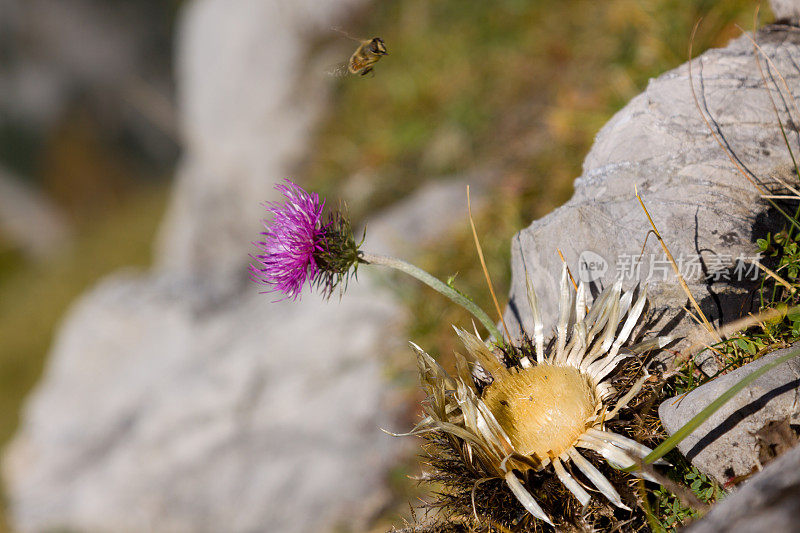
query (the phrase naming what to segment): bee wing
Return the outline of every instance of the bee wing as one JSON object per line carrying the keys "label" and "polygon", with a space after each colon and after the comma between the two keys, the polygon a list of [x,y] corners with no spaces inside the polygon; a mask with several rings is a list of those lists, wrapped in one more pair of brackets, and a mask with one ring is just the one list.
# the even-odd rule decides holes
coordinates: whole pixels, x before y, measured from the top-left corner
{"label": "bee wing", "polygon": [[349,73],[348,66],[348,62],[343,62],[330,66],[327,71],[327,75],[332,77],[341,78],[347,76]]}

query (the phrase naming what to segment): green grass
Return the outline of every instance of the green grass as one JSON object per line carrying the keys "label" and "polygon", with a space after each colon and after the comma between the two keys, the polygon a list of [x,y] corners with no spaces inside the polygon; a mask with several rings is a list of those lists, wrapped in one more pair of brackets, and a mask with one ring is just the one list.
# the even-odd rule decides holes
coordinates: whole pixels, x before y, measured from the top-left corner
{"label": "green grass", "polygon": [[[663,487],[649,491],[651,514],[649,518],[651,528],[655,531],[673,531],[688,524],[701,516],[698,511],[685,506],[678,498]],[[702,502],[706,504],[712,504],[722,499],[725,494],[721,487],[710,478],[691,465],[684,457],[674,450],[667,458],[673,466],[665,472],[674,481],[685,485]]]}
{"label": "green grass", "polygon": [[[649,79],[685,61],[690,30],[699,15],[706,15],[694,49],[723,44],[737,32],[734,23],[750,26],[754,4],[750,1],[716,2],[677,1],[537,2],[502,0],[492,3],[408,0],[377,3],[350,32],[384,38],[390,54],[375,66],[374,76],[344,78],[335,91],[331,114],[318,133],[313,157],[303,171],[322,192],[338,192],[343,183],[356,172],[369,176],[366,197],[356,211],[377,208],[409,192],[423,181],[489,164],[524,175],[525,211],[536,211],[535,205],[559,203],[570,193],[570,185],[596,132],[615,111],[643,89]],[[331,31],[331,39],[343,39]]]}

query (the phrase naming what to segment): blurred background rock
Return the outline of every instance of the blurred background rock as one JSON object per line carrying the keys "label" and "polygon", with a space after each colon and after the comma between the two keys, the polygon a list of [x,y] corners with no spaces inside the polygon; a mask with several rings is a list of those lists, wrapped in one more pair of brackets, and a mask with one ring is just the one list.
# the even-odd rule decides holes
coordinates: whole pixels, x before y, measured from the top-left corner
{"label": "blurred background rock", "polygon": [[14,429],[21,398],[37,378],[56,322],[72,298],[101,275],[121,266],[149,263],[151,243],[178,154],[172,100],[172,36],[177,4],[158,1],[31,1],[3,0],[0,4],[0,340],[0,437],[5,441]]}
{"label": "blurred background rock", "polygon": [[[121,355],[99,341],[118,330],[104,328],[100,311],[127,312],[151,324],[127,335],[153,335],[152,325],[171,316],[179,324],[165,334],[207,325],[241,335],[250,314],[283,324],[244,277],[247,254],[273,183],[287,175],[332,197],[347,199],[356,220],[379,219],[383,210],[432,181],[485,183],[486,206],[476,220],[499,294],[508,293],[510,236],[567,199],[595,133],[615,111],[645,87],[648,79],[684,62],[691,27],[699,16],[705,16],[694,50],[723,45],[751,23],[755,2],[686,0],[464,3],[460,1],[289,1],[0,0],[0,391],[0,438],[6,444],[18,425],[22,401],[40,377],[59,320],[73,299],[104,275],[125,266],[155,267],[143,274],[116,275],[83,298],[60,335],[45,382],[29,404],[27,425],[18,438],[14,474],[17,526],[33,530],[56,521],[69,528],[106,529],[193,530],[185,517],[207,507],[215,525],[243,510],[230,503],[245,498],[235,481],[218,485],[230,495],[180,485],[150,486],[181,466],[158,463],[157,453],[174,461],[206,441],[200,432],[177,442],[152,439],[141,445],[141,433],[160,435],[177,419],[163,414],[191,407],[195,397],[168,380],[157,387],[161,418],[151,417],[118,442],[92,448],[105,420],[92,417],[93,403],[136,397],[161,375],[141,342]],[[469,317],[421,287],[399,284],[377,304],[375,331],[396,330],[379,365],[360,355],[354,364],[371,379],[369,396],[394,405],[395,418],[379,422],[400,430],[412,423],[415,393],[410,354],[391,343],[409,337],[446,360],[454,345],[449,324],[468,325]],[[465,223],[417,249],[415,260],[441,278],[459,272],[457,284],[490,308]],[[383,495],[351,530],[384,529],[404,512],[413,487],[404,476],[417,470],[413,457],[396,459],[388,448],[372,466]],[[20,460],[37,429],[89,435],[81,445],[64,453],[82,453],[82,472],[44,472],[52,463]],[[330,29],[334,25],[362,37],[382,36],[390,53],[367,78],[327,79],[330,64],[346,60],[355,44]],[[178,361],[210,381],[226,351],[219,334],[220,350],[204,352],[193,343],[183,344]],[[337,485],[310,491],[321,499],[296,502],[300,529],[317,506],[335,509]],[[278,475],[266,459],[261,472],[239,462],[240,475],[265,478],[248,496],[262,495]],[[154,460],[152,472],[124,489],[108,484],[143,460]],[[233,412],[200,403],[193,427],[202,432],[204,415],[223,422]],[[119,516],[119,529],[107,520],[146,494],[150,498],[140,516]],[[384,443],[375,410],[362,413],[369,442]],[[229,400],[242,387],[258,391],[266,384],[214,381]],[[355,458],[333,455],[327,475],[335,475]],[[252,330],[243,350],[250,365],[259,362]],[[269,425],[260,427],[263,448],[252,447],[252,458],[271,445]],[[269,364],[292,352],[286,347],[262,355]],[[144,360],[135,376],[119,365],[138,358]],[[293,325],[303,331],[303,313],[287,311]],[[316,451],[319,440],[289,442]],[[51,507],[32,506],[47,491]],[[93,371],[109,361],[117,365],[114,372]],[[109,409],[109,424],[120,423],[119,412]],[[277,504],[253,499],[247,509]],[[55,438],[47,445],[69,447],[69,440]],[[80,352],[91,352],[94,358],[77,365]],[[376,350],[368,335],[360,350]],[[316,317],[337,311],[334,301]],[[404,323],[399,305],[412,310]],[[322,353],[302,360],[313,366]],[[70,494],[72,477],[82,489]],[[349,301],[370,305],[355,293]],[[237,522],[240,531],[254,523]]]}

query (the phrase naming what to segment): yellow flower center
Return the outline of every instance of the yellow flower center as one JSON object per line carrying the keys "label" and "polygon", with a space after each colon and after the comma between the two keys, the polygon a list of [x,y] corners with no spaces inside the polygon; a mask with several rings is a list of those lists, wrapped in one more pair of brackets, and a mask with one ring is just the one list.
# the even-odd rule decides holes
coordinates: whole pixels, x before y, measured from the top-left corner
{"label": "yellow flower center", "polygon": [[593,388],[586,377],[577,368],[540,364],[511,374],[495,381],[483,391],[482,399],[510,438],[515,449],[523,455],[537,455],[540,459],[556,457],[568,449],[585,432],[587,419],[594,413],[597,403]]}

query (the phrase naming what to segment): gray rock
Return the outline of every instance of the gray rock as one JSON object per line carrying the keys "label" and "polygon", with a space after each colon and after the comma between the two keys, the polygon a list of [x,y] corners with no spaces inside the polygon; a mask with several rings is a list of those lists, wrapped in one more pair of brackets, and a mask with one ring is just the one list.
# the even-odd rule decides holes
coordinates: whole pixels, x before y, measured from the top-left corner
{"label": "gray rock", "polygon": [[392,424],[386,408],[387,392],[380,363],[394,341],[396,350],[403,341],[391,333],[402,321],[403,314],[384,291],[378,291],[364,275],[341,302],[327,302],[307,293],[301,302],[272,303],[254,287],[232,300],[198,307],[186,293],[196,289],[173,277],[120,274],[104,281],[73,308],[59,335],[43,380],[25,409],[23,426],[7,453],[4,466],[14,526],[19,532],[66,529],[81,531],[272,531],[293,532],[329,530],[339,521],[358,525],[385,500],[384,477],[402,443],[379,430]]}
{"label": "gray rock", "polygon": [[750,533],[754,532],[791,533],[798,531],[798,516],[800,516],[800,447],[796,447],[776,460],[741,488],[718,504],[701,520],[686,530],[690,533]]}
{"label": "gray rock", "polygon": [[796,0],[770,0],[769,4],[772,10],[776,20],[788,22],[797,25],[800,21],[800,1]]}
{"label": "gray rock", "polygon": [[[679,444],[680,451],[696,466],[716,479],[719,483],[724,484],[732,478],[749,474],[759,467],[759,434],[769,423],[787,420],[791,425],[800,421],[800,404],[797,399],[800,386],[800,358],[795,358],[767,372],[736,395]],[[746,375],[797,348],[800,344],[793,347],[776,351],[699,387],[682,397],[670,398],[659,406],[659,415],[664,427],[670,435],[674,433],[699,412]]]}
{"label": "gray rock", "polygon": [[461,227],[462,229],[468,225],[468,215],[466,185],[470,185],[470,194],[473,212],[478,212],[486,206],[485,188],[485,179],[473,176],[469,176],[461,179],[454,177],[448,180],[436,180],[425,184],[411,197],[398,202],[381,213],[380,217],[368,224],[368,235],[365,249],[371,253],[394,255],[401,257],[411,257],[421,249],[434,246],[444,237],[443,233]]}
{"label": "gray rock", "polygon": [[[574,196],[563,206],[521,231],[512,241],[512,284],[506,322],[517,334],[523,326],[528,332],[533,322],[526,302],[524,272],[526,266],[538,293],[547,327],[553,325],[556,313],[558,282],[561,264],[556,248],[560,248],[575,275],[605,287],[620,275],[629,286],[641,280],[647,287],[660,327],[675,318],[670,327],[675,335],[685,332],[693,323],[678,316],[687,300],[655,238],[648,239],[638,275],[625,268],[640,255],[650,227],[633,191],[637,187],[666,243],[679,263],[694,295],[708,317],[716,323],[731,320],[750,307],[749,281],[735,282],[737,258],[755,256],[754,238],[763,236],[766,222],[781,224],[779,218],[767,216],[767,204],[760,200],[758,190],[739,172],[705,126],[691,96],[687,64],[652,80],[643,94],[636,97],[603,127],[584,163],[582,176],[576,180]],[[711,50],[692,61],[694,84],[703,109],[743,166],[767,184],[774,186],[774,176],[789,177],[791,161],[756,64],[751,42],[742,36],[724,48]],[[757,40],[785,77],[795,97],[800,96],[800,74],[792,60],[800,51],[800,34],[785,27],[770,27],[759,32]],[[703,267],[709,274],[727,267],[734,280],[720,279],[706,285]],[[770,93],[781,103],[776,87],[770,84]],[[800,150],[795,137],[791,143],[796,155]],[[781,107],[784,123],[789,113]],[[740,273],[753,276],[745,267]]]}

